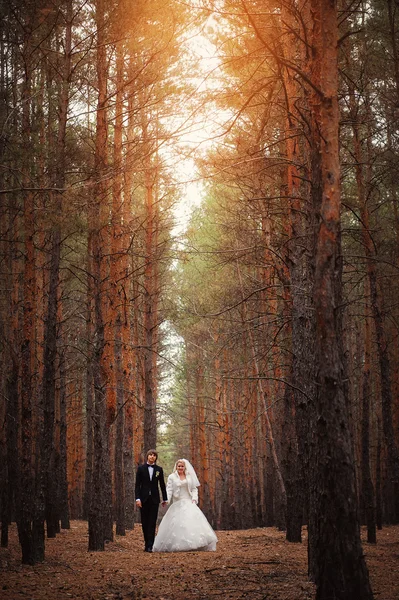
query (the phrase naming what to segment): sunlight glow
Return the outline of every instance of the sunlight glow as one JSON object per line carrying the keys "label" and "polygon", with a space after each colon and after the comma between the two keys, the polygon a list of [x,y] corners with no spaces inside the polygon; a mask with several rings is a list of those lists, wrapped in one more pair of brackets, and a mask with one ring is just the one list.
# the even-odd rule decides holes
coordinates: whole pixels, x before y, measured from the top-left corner
{"label": "sunlight glow", "polygon": [[[173,232],[176,236],[183,234],[194,208],[200,206],[204,193],[204,183],[196,166],[196,159],[204,155],[223,134],[226,122],[231,118],[231,113],[216,107],[212,97],[224,86],[221,76],[221,68],[222,64],[217,48],[205,33],[214,30],[219,26],[217,22],[211,14],[200,28],[188,32],[183,40],[187,55],[193,63],[193,74],[187,78],[195,90],[194,109],[185,107],[179,118],[187,121],[186,128],[178,136],[177,143],[180,154],[179,164],[175,164],[173,169],[183,189],[182,196],[175,209],[176,226]],[[188,115],[191,109],[192,113]]]}

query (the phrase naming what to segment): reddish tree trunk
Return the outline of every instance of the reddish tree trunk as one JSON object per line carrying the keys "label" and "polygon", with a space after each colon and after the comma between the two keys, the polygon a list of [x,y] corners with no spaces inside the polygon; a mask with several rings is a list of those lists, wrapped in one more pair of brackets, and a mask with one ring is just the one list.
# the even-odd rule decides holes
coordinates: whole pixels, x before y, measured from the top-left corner
{"label": "reddish tree trunk", "polygon": [[315,443],[310,465],[312,476],[309,531],[312,573],[317,587],[316,600],[326,600],[333,597],[338,600],[369,599],[373,598],[360,541],[355,474],[343,373],[342,326],[340,315],[342,281],[340,258],[340,176],[338,142],[338,123],[337,12],[336,3],[329,0],[314,0],[312,4],[313,31],[312,80],[314,85],[312,105],[313,133],[313,195],[316,211],[320,216],[317,234],[314,295],[316,323],[316,340],[315,357],[317,382],[313,429]]}

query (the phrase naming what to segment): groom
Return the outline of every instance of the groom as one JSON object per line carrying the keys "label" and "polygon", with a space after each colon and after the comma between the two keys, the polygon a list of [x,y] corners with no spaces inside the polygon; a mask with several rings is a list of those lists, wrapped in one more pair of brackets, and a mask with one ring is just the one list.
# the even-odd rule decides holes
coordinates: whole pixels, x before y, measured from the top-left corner
{"label": "groom", "polygon": [[156,450],[152,449],[147,451],[146,463],[139,466],[137,470],[135,488],[136,505],[140,508],[142,527],[144,538],[146,552],[152,552],[152,547],[154,542],[157,518],[160,499],[159,486],[161,489],[163,501],[162,506],[167,505],[167,495],[164,477],[163,470],[160,466],[156,465],[158,454]]}

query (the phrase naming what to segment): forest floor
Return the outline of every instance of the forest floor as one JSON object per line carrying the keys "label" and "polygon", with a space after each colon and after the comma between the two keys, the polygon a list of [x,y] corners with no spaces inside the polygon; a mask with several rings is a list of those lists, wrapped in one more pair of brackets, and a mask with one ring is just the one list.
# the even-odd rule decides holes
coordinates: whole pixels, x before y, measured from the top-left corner
{"label": "forest floor", "polygon": [[[113,542],[108,543],[104,552],[87,552],[88,540],[87,523],[73,520],[70,530],[64,530],[54,539],[46,540],[46,560],[34,566],[20,565],[20,552],[15,525],[11,526],[9,548],[0,548],[0,600],[69,600],[73,598],[81,600],[209,600],[213,599],[288,600],[309,600],[314,598],[314,587],[307,579],[307,547],[305,529],[303,544],[286,543],[284,533],[272,528],[217,532],[219,541],[216,552],[164,553],[144,553],[141,526],[137,525],[123,537],[117,536]],[[363,545],[376,600],[398,600],[399,594],[399,526],[379,530],[377,545]]]}

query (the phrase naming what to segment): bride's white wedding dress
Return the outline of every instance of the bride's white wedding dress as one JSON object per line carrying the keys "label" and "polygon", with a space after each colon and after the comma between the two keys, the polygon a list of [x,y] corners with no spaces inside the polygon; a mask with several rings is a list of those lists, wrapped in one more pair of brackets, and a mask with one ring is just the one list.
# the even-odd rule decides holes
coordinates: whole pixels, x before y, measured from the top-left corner
{"label": "bride's white wedding dress", "polygon": [[193,501],[189,491],[187,478],[180,482],[179,499],[172,502],[162,520],[158,529],[153,548],[153,552],[165,552],[188,551],[198,550],[199,551],[216,551],[217,537],[205,516],[199,508]]}

